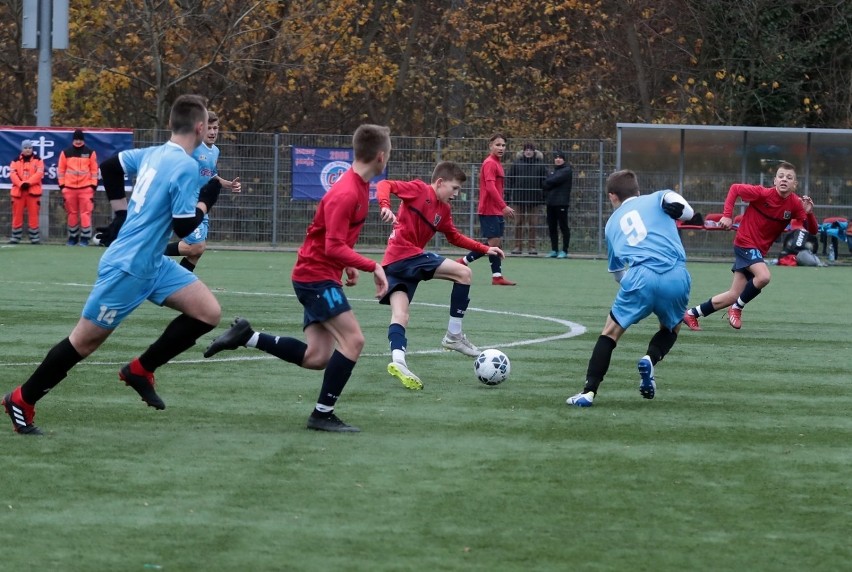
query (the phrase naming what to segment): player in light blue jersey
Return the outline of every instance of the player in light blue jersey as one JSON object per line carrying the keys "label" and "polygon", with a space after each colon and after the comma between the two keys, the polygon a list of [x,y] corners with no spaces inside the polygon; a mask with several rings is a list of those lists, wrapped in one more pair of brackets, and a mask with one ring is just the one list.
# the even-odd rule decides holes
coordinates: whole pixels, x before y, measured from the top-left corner
{"label": "player in light blue jersey", "polygon": [[193,345],[197,339],[215,328],[221,317],[220,306],[210,290],[194,275],[162,253],[173,231],[181,237],[190,233],[215,203],[221,186],[215,179],[198,192],[198,164],[190,155],[206,133],[207,112],[204,100],[197,96],[183,95],[174,102],[170,115],[171,139],[161,146],[122,152],[101,164],[105,185],[110,185],[110,199],[123,194],[123,171],[136,177],[131,197],[126,206],[126,219],[117,236],[100,260],[97,279],[82,312],[82,316],[69,336],[53,347],[29,379],[4,397],[2,402],[18,434],[39,435],[43,433],[34,423],[34,405],[62,380],[73,367],[96,350],[131,312],[146,300],[182,312],[166,328],[162,335],[140,356],[120,369],[119,378],[134,389],[149,406],[164,410],[165,404],[155,391],[153,371]]}
{"label": "player in light blue jersey", "polygon": [[[201,144],[194,150],[193,155],[199,165],[199,186],[203,186],[213,177],[218,178],[223,188],[235,193],[241,192],[241,184],[238,176],[231,181],[221,178],[218,174],[217,166],[220,150],[215,144],[219,131],[219,123],[218,116],[213,112],[208,110],[208,128],[204,139]],[[206,242],[209,229],[209,217],[205,216],[200,225],[191,233],[179,241],[168,244],[165,251],[166,256],[183,256],[179,264],[193,272],[206,247]]]}
{"label": "player in light blue jersey", "polygon": [[647,399],[654,399],[656,387],[654,367],[674,346],[689,296],[691,279],[686,267],[685,253],[673,219],[689,220],[694,214],[693,209],[683,197],[674,191],[664,190],[640,197],[639,186],[635,173],[626,169],[611,174],[606,181],[607,194],[615,210],[607,222],[605,231],[608,251],[608,268],[621,286],[590,358],[583,391],[567,399],[567,404],[583,407],[591,406],[610,365],[611,357],[619,339],[629,327],[653,313],[659,318],[659,329],[649,343],[646,355],[639,360],[640,394]]}

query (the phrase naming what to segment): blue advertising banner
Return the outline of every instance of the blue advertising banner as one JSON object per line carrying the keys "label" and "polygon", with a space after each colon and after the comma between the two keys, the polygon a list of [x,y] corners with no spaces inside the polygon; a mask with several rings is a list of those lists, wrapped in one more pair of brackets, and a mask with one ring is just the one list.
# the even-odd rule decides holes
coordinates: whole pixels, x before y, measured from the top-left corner
{"label": "blue advertising banner", "polygon": [[[21,153],[21,142],[26,139],[33,141],[33,150],[44,162],[46,171],[42,187],[46,190],[58,190],[57,171],[60,153],[66,148],[71,146],[74,129],[60,128],[17,127],[0,128],[0,189],[11,189],[9,166]],[[133,148],[133,131],[129,129],[83,129],[86,145],[95,151],[99,163],[122,150]],[[97,190],[104,190],[101,185]]]}
{"label": "blue advertising banner", "polygon": [[[334,183],[350,168],[353,160],[353,153],[352,149],[311,147],[293,147],[291,151],[292,167],[292,200],[320,200]],[[370,181],[370,201],[376,201],[376,184],[387,176],[385,172]]]}

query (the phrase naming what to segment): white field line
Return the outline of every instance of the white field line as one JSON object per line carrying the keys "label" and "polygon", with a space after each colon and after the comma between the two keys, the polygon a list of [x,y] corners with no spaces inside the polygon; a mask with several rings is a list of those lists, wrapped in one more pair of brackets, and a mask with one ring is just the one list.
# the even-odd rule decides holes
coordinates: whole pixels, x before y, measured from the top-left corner
{"label": "white field line", "polygon": [[[507,348],[542,343],[575,337],[584,334],[588,329],[583,325],[556,317],[482,308],[470,307],[468,311],[501,315],[517,318],[545,321],[558,324],[566,328],[565,332],[561,334],[485,344],[477,343],[483,348],[492,347]],[[237,362],[278,359],[270,355],[235,355],[231,357],[186,359],[178,359],[168,362],[173,364],[186,363]],[[213,290],[215,295],[224,295],[295,298],[295,294]],[[406,352],[410,355],[420,355],[441,353],[447,351],[439,347],[432,349],[417,350]],[[91,360],[85,360],[84,365],[122,365],[127,362],[111,362]],[[18,362],[16,363],[0,363],[4,367],[38,366],[40,362]],[[447,305],[421,302],[412,302],[413,305],[447,309]],[[67,283],[55,284],[64,287],[82,287],[91,288],[91,284]],[[361,357],[388,357],[389,351],[378,353],[364,353]],[[360,302],[378,304],[375,299],[347,298],[352,302]],[[46,285],[41,282],[15,282],[19,285],[23,284]],[[294,337],[300,337],[297,333]]]}

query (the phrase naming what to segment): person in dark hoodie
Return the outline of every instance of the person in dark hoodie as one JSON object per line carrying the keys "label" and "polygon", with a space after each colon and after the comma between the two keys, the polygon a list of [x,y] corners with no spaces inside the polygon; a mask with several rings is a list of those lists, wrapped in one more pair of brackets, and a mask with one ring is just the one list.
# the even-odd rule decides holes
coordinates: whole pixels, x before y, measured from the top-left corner
{"label": "person in dark hoodie", "polygon": [[543,154],[535,148],[534,143],[526,142],[522,151],[517,154],[508,174],[507,187],[508,202],[514,206],[516,215],[515,236],[515,247],[512,251],[513,254],[522,254],[526,238],[529,254],[537,255],[537,242],[536,229],[540,215],[539,210],[542,203],[541,189],[543,180],[547,174],[547,169],[543,160]]}
{"label": "person in dark hoodie", "polygon": [[[544,180],[542,184],[542,189],[544,193],[546,208],[546,218],[551,244],[550,258],[564,259],[569,257],[570,229],[568,225],[568,210],[570,206],[570,197],[572,188],[573,170],[570,164],[566,162],[566,154],[558,149],[554,154],[554,166]],[[560,230],[563,238],[561,251],[559,247],[559,234]]]}

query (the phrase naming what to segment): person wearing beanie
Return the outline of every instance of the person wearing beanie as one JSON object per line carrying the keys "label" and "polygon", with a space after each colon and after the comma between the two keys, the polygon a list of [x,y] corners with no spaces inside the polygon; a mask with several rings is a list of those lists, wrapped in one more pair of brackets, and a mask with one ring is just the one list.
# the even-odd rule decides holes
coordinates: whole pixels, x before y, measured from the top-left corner
{"label": "person wearing beanie", "polygon": [[517,153],[509,171],[506,182],[507,188],[507,201],[514,207],[516,215],[515,236],[515,247],[511,254],[522,254],[526,239],[529,255],[537,255],[537,227],[540,222],[540,207],[542,203],[542,183],[547,173],[547,169],[542,152],[538,151],[533,143],[528,142],[523,145],[523,150]]}
{"label": "person wearing beanie", "polygon": [[[550,258],[564,259],[569,257],[570,229],[568,225],[568,213],[572,188],[573,171],[571,165],[567,163],[564,151],[558,150],[553,153],[554,165],[542,183],[542,189],[544,193],[546,208],[546,217],[551,245]],[[560,230],[562,235],[562,250],[559,249],[559,236]]]}
{"label": "person wearing beanie", "polygon": [[57,173],[59,187],[62,193],[67,214],[68,239],[66,243],[69,246],[88,246],[92,236],[92,212],[94,208],[94,193],[97,187],[98,177],[98,165],[95,151],[85,144],[85,137],[82,129],[76,129],[73,134],[72,145],[61,152],[59,159]]}
{"label": "person wearing beanie", "polygon": [[20,244],[23,234],[24,212],[26,209],[29,238],[32,244],[40,244],[40,232],[39,225],[40,203],[42,192],[42,183],[44,172],[44,163],[33,151],[34,142],[28,139],[22,141],[20,155],[10,165],[12,216],[12,231],[9,244]]}

